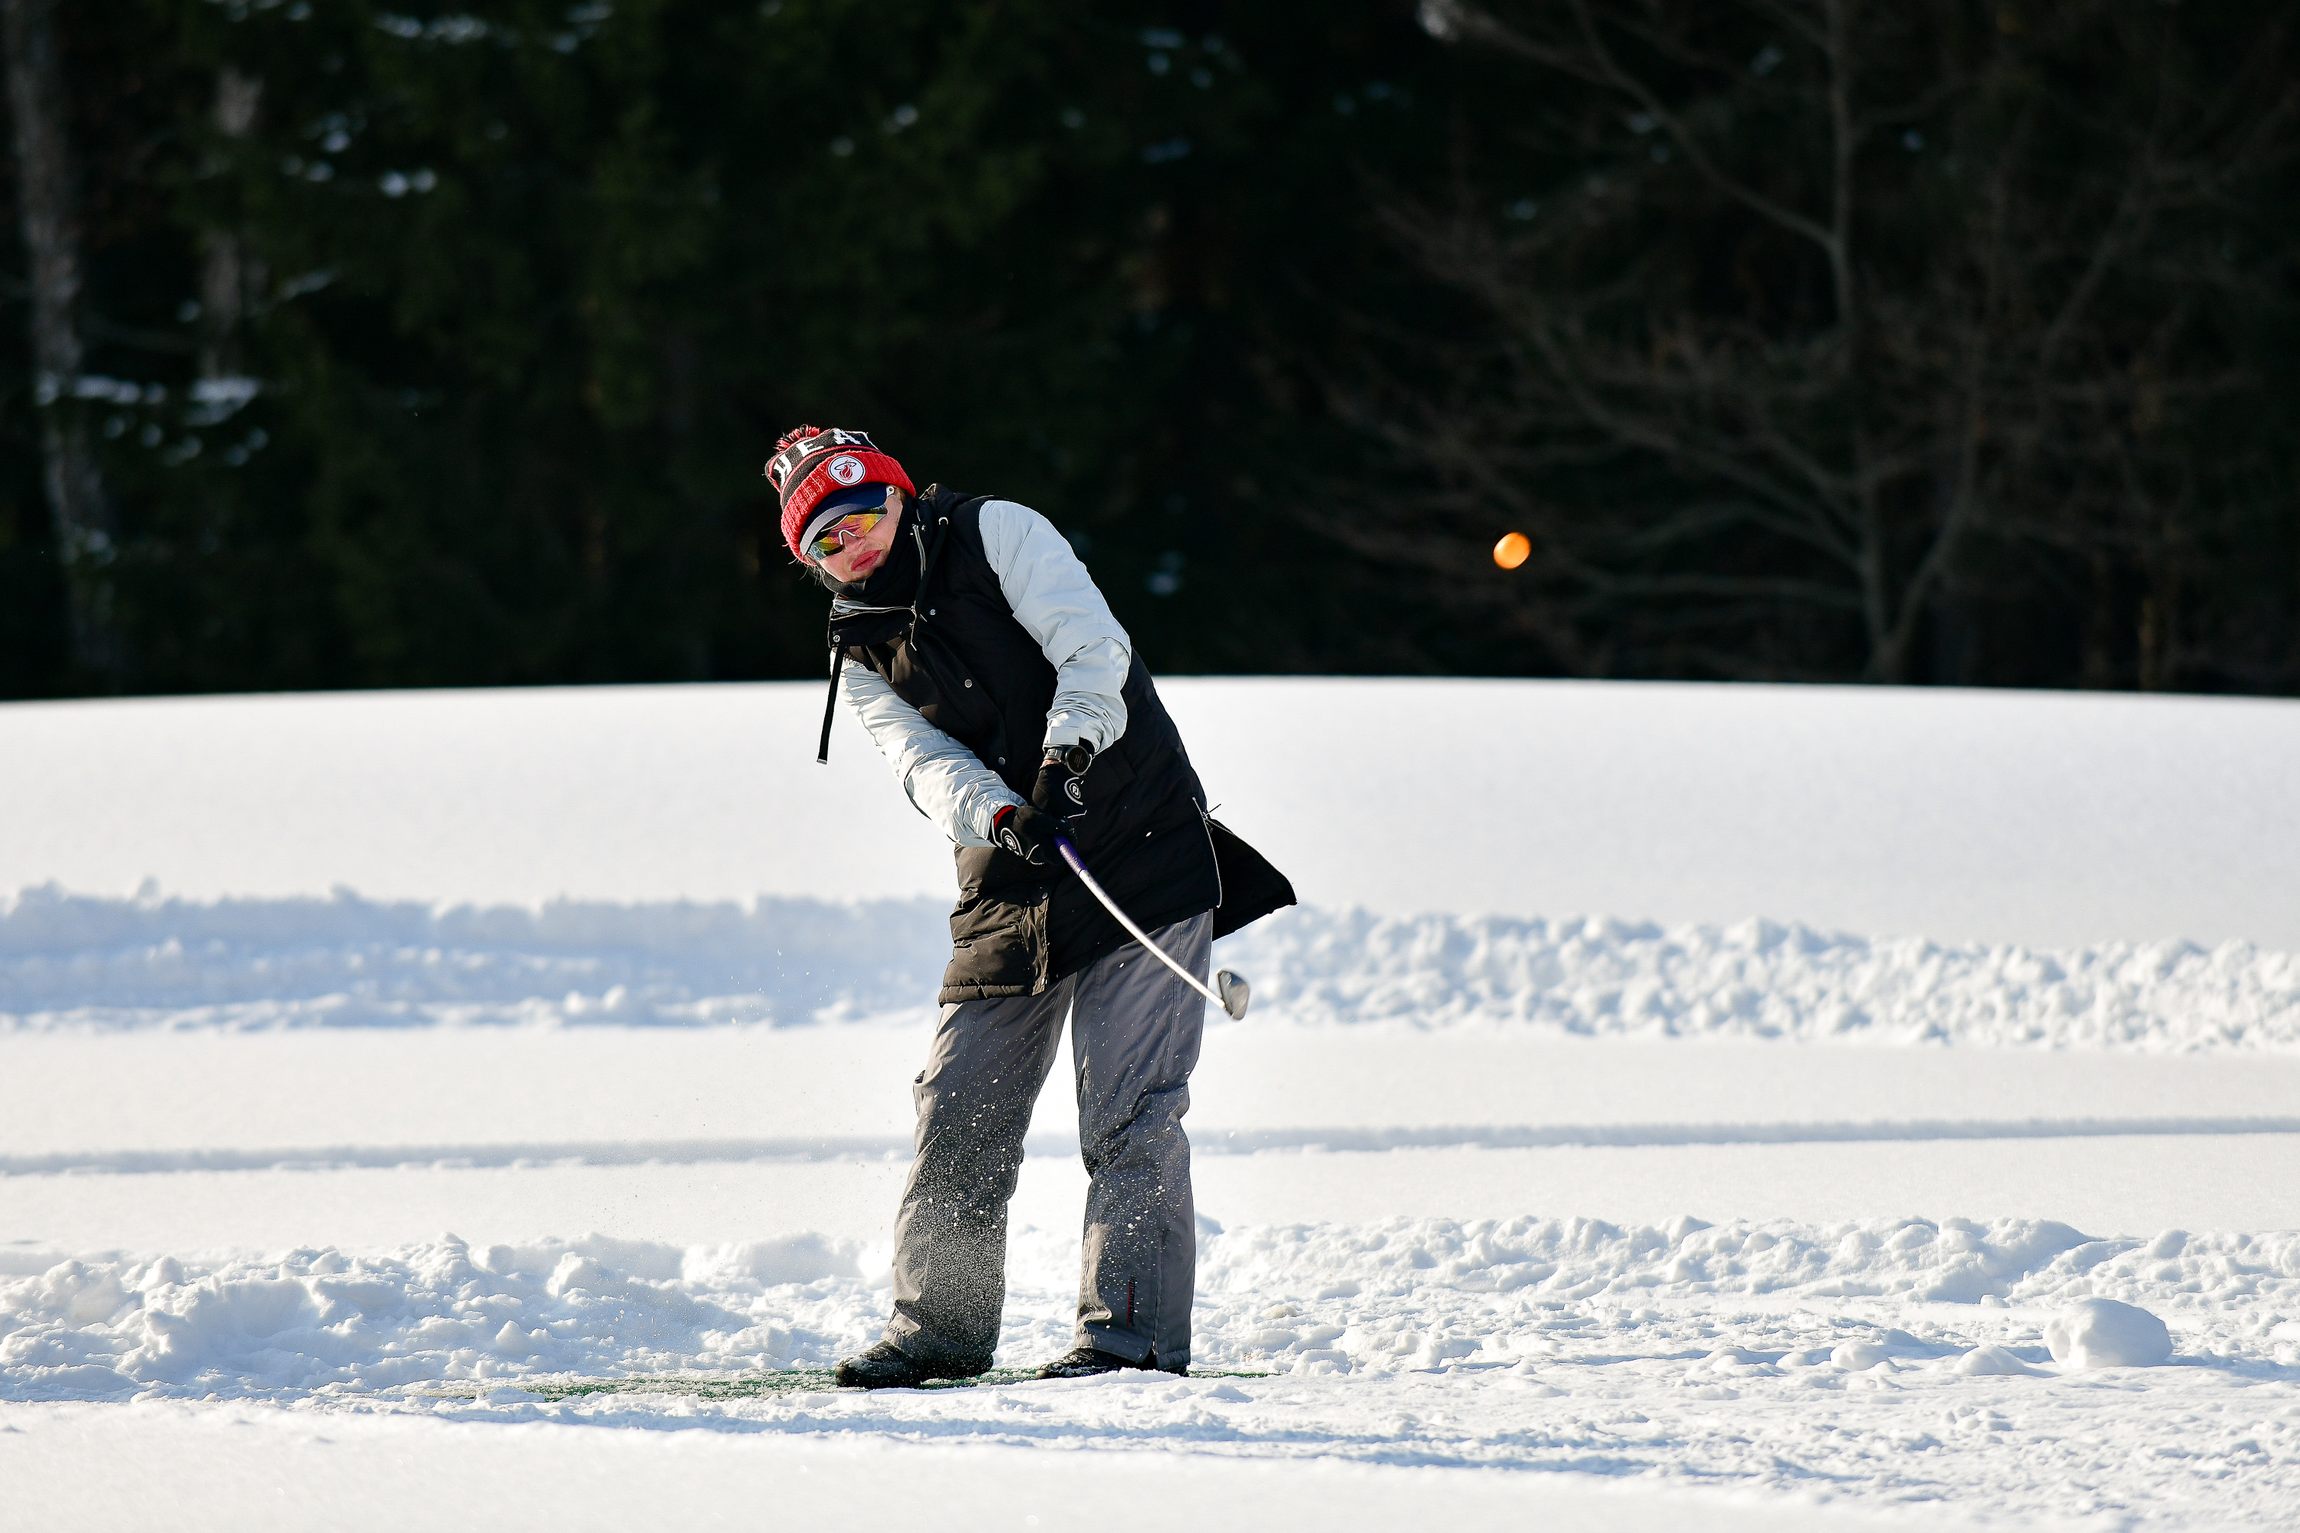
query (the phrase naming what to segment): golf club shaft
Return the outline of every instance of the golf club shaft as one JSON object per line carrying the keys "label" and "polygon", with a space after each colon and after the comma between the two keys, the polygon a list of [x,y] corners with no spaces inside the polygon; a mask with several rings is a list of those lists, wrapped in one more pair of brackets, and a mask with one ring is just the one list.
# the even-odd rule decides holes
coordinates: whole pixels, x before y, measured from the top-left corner
{"label": "golf club shaft", "polygon": [[1121,925],[1148,951],[1217,1007],[1228,1013],[1229,1008],[1223,997],[1156,944],[1123,910],[1091,874],[1077,850],[1067,837],[1056,837],[1056,845],[1062,857],[1079,879]]}

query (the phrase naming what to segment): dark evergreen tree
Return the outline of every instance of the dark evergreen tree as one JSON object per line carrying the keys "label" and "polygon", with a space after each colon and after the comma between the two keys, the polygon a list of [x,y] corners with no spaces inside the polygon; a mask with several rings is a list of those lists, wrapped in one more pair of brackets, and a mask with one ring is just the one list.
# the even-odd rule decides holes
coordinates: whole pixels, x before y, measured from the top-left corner
{"label": "dark evergreen tree", "polygon": [[[760,467],[775,433],[802,420],[870,428],[922,476],[1032,501],[1073,533],[1158,668],[1859,676],[2289,690],[2300,684],[2300,517],[2284,408],[2295,352],[2293,43],[2283,23],[2210,6],[1904,9],[1798,0],[1731,6],[1588,0],[1623,79],[1603,78],[1571,4],[1503,11],[1379,0],[1299,14],[1200,3],[1084,9],[1047,0],[646,0],[393,4],[356,0],[88,0],[53,12],[83,197],[78,406],[118,531],[104,573],[119,670],[110,681],[71,659],[71,585],[44,496],[28,280],[12,277],[0,350],[0,693],[661,680],[813,674],[822,600],[783,550]],[[1556,356],[1599,369],[1613,427],[1557,392]],[[1510,524],[1537,534],[1534,564],[1503,577],[1482,552]],[[1851,159],[1828,151],[1834,79],[1866,123]],[[0,174],[13,229],[25,188]]]}

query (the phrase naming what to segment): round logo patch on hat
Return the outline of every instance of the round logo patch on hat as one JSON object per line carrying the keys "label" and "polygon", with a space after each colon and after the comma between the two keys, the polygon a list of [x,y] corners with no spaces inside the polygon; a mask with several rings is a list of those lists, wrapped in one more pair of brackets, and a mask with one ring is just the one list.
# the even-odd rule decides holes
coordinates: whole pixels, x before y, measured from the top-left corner
{"label": "round logo patch on hat", "polygon": [[850,454],[842,454],[826,464],[826,471],[830,478],[842,486],[854,486],[863,480],[867,471],[860,459]]}

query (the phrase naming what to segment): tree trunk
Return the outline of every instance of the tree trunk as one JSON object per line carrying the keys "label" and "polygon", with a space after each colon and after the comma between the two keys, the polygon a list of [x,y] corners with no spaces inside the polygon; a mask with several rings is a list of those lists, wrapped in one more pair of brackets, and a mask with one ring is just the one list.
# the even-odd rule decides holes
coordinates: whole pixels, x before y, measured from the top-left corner
{"label": "tree trunk", "polygon": [[2114,653],[2114,633],[2117,623],[2110,561],[2105,552],[2095,549],[2089,555],[2088,600],[2082,638],[2082,655],[2078,685],[2085,690],[2110,690],[2118,684],[2118,668]]}
{"label": "tree trunk", "polygon": [[81,283],[80,234],[53,17],[54,0],[0,0],[0,41],[5,41],[7,89],[20,171],[18,211],[30,268],[31,334],[45,463],[45,483],[67,595],[73,660],[85,674],[110,684],[120,680],[123,658],[112,614],[108,570],[115,553],[116,529],[92,448],[78,387],[84,362],[77,313]]}
{"label": "tree trunk", "polygon": [[[202,237],[200,374],[209,379],[241,376],[245,369],[241,333],[247,306],[247,296],[261,276],[247,255],[235,220],[205,229]],[[262,93],[262,83],[228,66],[219,73],[212,115],[214,127],[225,140],[245,140],[252,131]]]}

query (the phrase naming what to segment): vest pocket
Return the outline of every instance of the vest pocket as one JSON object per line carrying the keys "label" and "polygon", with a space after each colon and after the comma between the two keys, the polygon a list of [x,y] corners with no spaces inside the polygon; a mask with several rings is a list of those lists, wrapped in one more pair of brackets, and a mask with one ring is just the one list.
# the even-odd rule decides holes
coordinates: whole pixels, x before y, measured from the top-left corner
{"label": "vest pocket", "polygon": [[1047,988],[1050,963],[1047,916],[1048,892],[1046,886],[1032,886],[966,893],[949,916],[953,950],[943,981],[944,991],[962,990],[981,995],[1035,995]]}

